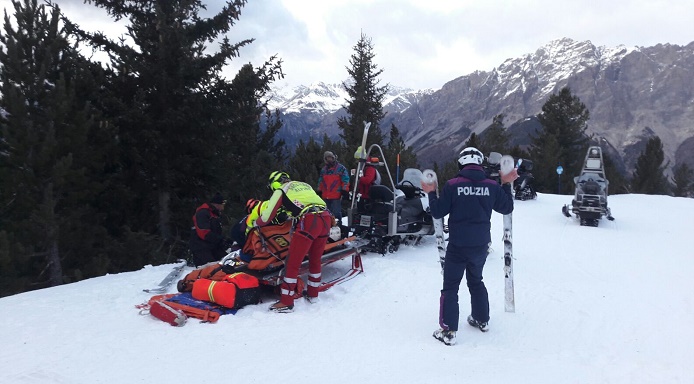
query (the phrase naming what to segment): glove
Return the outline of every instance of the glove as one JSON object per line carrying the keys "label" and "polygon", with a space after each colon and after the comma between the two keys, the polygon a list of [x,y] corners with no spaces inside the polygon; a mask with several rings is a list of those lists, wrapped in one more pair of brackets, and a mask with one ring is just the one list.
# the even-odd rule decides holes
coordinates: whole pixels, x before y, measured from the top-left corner
{"label": "glove", "polygon": [[342,190],[341,193],[343,198],[346,199],[350,199],[350,192],[346,190]]}
{"label": "glove", "polygon": [[441,257],[440,260],[441,272],[442,276],[444,274],[444,270],[445,258]]}

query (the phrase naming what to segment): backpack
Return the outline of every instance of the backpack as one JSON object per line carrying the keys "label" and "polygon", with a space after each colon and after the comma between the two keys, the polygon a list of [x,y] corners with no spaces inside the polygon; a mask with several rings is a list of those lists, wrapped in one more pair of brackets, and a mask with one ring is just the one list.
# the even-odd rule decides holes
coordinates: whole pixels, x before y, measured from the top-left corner
{"label": "backpack", "polygon": [[199,279],[207,279],[217,281],[223,280],[232,271],[227,269],[231,267],[214,262],[215,263],[209,263],[199,268],[192,271],[177,283],[177,288],[179,292],[191,292],[193,288],[193,283]]}
{"label": "backpack", "polygon": [[234,309],[239,309],[250,304],[258,304],[260,301],[260,289],[259,280],[255,277],[245,273],[234,273],[225,277],[222,281],[217,281],[206,279],[198,279],[193,283],[192,294],[193,298],[218,304],[224,307]]}
{"label": "backpack", "polygon": [[381,183],[381,175],[377,168],[376,170],[375,168],[376,174],[376,178],[374,180],[373,184],[376,185],[380,185]]}
{"label": "backpack", "polygon": [[293,221],[289,220],[280,225],[270,225],[259,228],[255,228],[248,233],[248,236],[243,248],[243,253],[253,255],[248,265],[248,269],[259,271],[272,270],[277,268],[283,266],[283,261],[288,255],[289,246],[291,238],[292,222]]}

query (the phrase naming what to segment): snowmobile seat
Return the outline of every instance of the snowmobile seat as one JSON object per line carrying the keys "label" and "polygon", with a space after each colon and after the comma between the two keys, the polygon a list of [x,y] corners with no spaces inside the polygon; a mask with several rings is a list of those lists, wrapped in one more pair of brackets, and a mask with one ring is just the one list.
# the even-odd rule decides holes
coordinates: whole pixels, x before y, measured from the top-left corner
{"label": "snowmobile seat", "polygon": [[393,192],[387,187],[383,185],[372,185],[369,189],[369,196],[372,201],[388,202],[392,202],[394,198]]}
{"label": "snowmobile seat", "polygon": [[402,191],[407,199],[410,199],[416,197],[417,187],[413,185],[410,181],[404,181],[404,182],[398,185],[397,188]]}
{"label": "snowmobile seat", "polygon": [[584,184],[582,190],[583,188],[584,193],[593,195],[597,195],[600,194],[601,187],[600,186],[596,181],[591,178],[589,178]]}

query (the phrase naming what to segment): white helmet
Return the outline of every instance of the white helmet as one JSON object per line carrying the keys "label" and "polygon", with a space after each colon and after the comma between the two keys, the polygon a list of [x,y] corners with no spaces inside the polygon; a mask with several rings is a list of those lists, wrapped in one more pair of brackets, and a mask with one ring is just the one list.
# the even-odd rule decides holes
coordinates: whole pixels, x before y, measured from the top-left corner
{"label": "white helmet", "polygon": [[464,166],[469,164],[473,164],[480,165],[483,163],[484,157],[481,151],[474,147],[466,147],[460,152],[460,156],[458,162],[460,166]]}

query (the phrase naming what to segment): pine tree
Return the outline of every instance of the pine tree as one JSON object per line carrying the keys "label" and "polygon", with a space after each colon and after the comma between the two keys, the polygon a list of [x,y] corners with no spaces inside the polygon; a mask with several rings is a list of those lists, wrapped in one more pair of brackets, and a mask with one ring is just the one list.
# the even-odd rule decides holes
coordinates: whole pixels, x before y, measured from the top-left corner
{"label": "pine tree", "polygon": [[324,164],[323,153],[329,149],[324,150],[312,137],[305,143],[300,139],[295,151],[295,155],[290,158],[287,169],[293,179],[303,181],[311,185],[316,189],[320,171]]}
{"label": "pine tree", "polygon": [[[128,202],[129,227],[136,231],[158,234],[164,245],[174,246],[189,235],[190,216],[196,205],[218,191],[228,195],[236,192],[230,186],[239,181],[231,169],[243,169],[245,179],[252,178],[244,188],[257,184],[261,177],[255,168],[261,166],[276,167],[278,154],[257,152],[254,157],[238,155],[239,145],[257,142],[259,136],[265,141],[277,131],[273,128],[263,134],[254,130],[248,135],[240,134],[240,127],[250,127],[262,117],[255,103],[269,88],[269,82],[281,76],[280,63],[273,59],[257,70],[244,66],[232,85],[221,75],[222,67],[239,54],[239,49],[253,42],[250,38],[232,45],[226,37],[221,39],[216,50],[209,49],[206,44],[227,33],[238,19],[246,0],[226,1],[222,10],[206,19],[198,15],[206,7],[199,0],[176,0],[164,2],[155,0],[130,0],[115,2],[108,0],[85,0],[91,4],[103,8],[116,20],[128,20],[128,35],[134,44],[128,44],[123,40],[113,41],[100,33],[88,33],[71,23],[66,23],[76,35],[109,54],[113,71],[109,88],[120,102],[112,104],[108,114],[114,117],[120,142],[123,181],[136,190]],[[243,199],[237,192],[233,200],[239,205]]]}
{"label": "pine tree", "polygon": [[643,150],[637,160],[631,183],[633,193],[649,194],[653,195],[660,194],[669,194],[670,190],[670,185],[665,175],[664,154],[662,142],[658,136],[654,136],[648,140],[645,150]]}
{"label": "pine tree", "polygon": [[693,176],[694,172],[690,169],[686,163],[683,163],[673,168],[673,174],[672,181],[674,185],[673,192],[674,196],[679,197],[691,197],[693,190]]}
{"label": "pine tree", "polygon": [[[479,136],[475,133],[473,132],[466,141],[461,149],[461,150],[468,147],[472,147],[477,148],[479,149],[480,145],[480,140]],[[484,155],[487,156],[490,154],[483,152]]]}
{"label": "pine tree", "polygon": [[4,263],[10,262],[12,269],[0,271],[3,283],[0,292],[9,292],[60,284],[88,275],[106,273],[106,264],[100,256],[110,241],[95,208],[107,185],[102,178],[112,142],[99,127],[98,114],[91,106],[96,97],[94,78],[100,70],[86,61],[69,41],[67,33],[60,27],[60,11],[57,6],[48,14],[45,5],[37,5],[37,1],[14,2],[16,29],[6,16],[1,41],[0,60],[0,81],[2,87],[0,126],[0,181],[3,193],[0,197],[0,225],[4,246]]}
{"label": "pine tree", "polygon": [[[394,181],[403,179],[400,176],[405,169],[410,168],[418,168],[417,158],[416,155],[411,147],[407,147],[396,126],[392,123],[389,135],[389,139],[387,147],[384,150],[387,163]],[[398,168],[398,158],[399,160],[399,164],[400,174],[396,175],[396,172]]]}
{"label": "pine tree", "polygon": [[[242,215],[245,204],[248,198],[262,199],[266,193],[267,177],[274,170],[284,169],[284,140],[276,140],[276,135],[282,124],[277,110],[273,113],[261,102],[269,89],[269,85],[280,72],[273,58],[257,69],[248,63],[242,67],[230,84],[221,83],[220,90],[215,94],[223,100],[232,100],[227,104],[219,102],[220,111],[216,111],[222,118],[216,129],[218,152],[209,162],[217,167],[209,177],[213,185],[221,185],[231,203],[230,212],[237,216]],[[265,129],[261,129],[260,121],[264,114]],[[199,190],[200,197],[204,197],[206,191]]]}
{"label": "pine tree", "polygon": [[573,189],[572,177],[579,174],[582,167],[589,140],[585,133],[589,116],[589,112],[577,96],[573,96],[569,88],[565,87],[557,94],[552,94],[542,108],[542,112],[538,116],[539,120],[542,125],[542,130],[531,136],[530,156],[534,163],[537,188],[538,192],[550,192],[556,189],[555,177],[557,165],[562,165],[565,174],[571,176],[564,178],[560,189],[565,192]]}
{"label": "pine tree", "polygon": [[499,114],[494,117],[492,122],[481,134],[479,138],[479,145],[478,149],[486,156],[492,151],[502,153],[500,154],[505,154],[509,153],[510,145],[510,137],[504,125],[504,114]]}
{"label": "pine tree", "polygon": [[[371,39],[362,33],[360,39],[354,47],[354,52],[350,59],[350,67],[346,67],[352,81],[343,82],[343,86],[349,95],[346,108],[347,116],[338,118],[338,125],[341,131],[340,137],[345,141],[347,153],[353,154],[362,141],[364,123],[371,123],[367,141],[367,150],[370,145],[377,144],[383,146],[383,135],[379,123],[385,115],[382,104],[388,90],[387,86],[379,87],[378,77],[382,72],[373,61],[375,56]],[[344,159],[347,168],[354,168],[356,163],[352,155]]]}

